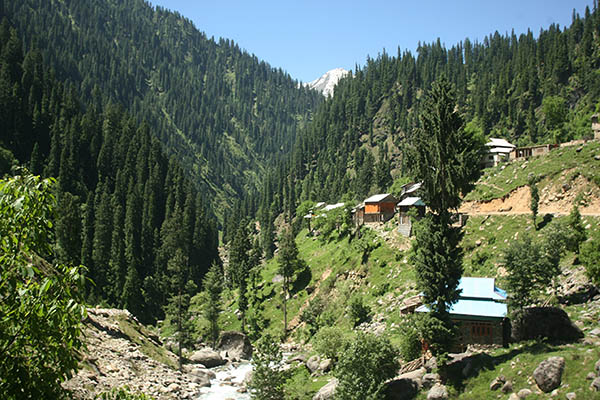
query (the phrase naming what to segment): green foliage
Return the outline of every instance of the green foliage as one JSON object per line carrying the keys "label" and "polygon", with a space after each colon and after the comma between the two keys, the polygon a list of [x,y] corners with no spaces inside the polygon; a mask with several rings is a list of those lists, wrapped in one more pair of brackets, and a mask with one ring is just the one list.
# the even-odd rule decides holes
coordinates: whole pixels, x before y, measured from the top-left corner
{"label": "green foliage", "polygon": [[586,269],[586,274],[593,284],[600,287],[600,235],[596,234],[595,236],[582,243],[580,249],[580,259]]}
{"label": "green foliage", "polygon": [[253,371],[252,378],[248,386],[249,387],[252,398],[260,400],[280,400],[284,398],[284,384],[287,378],[280,347],[277,340],[268,334],[265,334],[257,343],[252,359]]}
{"label": "green foliage", "polygon": [[420,117],[420,126],[417,133],[411,137],[410,157],[411,161],[410,168],[415,180],[423,182],[422,187],[422,198],[426,205],[436,214],[446,213],[460,205],[462,193],[468,193],[472,188],[474,183],[480,175],[480,162],[483,152],[484,143],[482,138],[464,130],[464,122],[462,117],[456,109],[456,98],[450,82],[443,78],[434,83],[425,101]]}
{"label": "green foliage", "polygon": [[299,259],[297,246],[295,240],[295,236],[292,229],[288,226],[284,230],[280,239],[280,244],[279,253],[277,259],[279,267],[278,272],[283,276],[283,297],[284,319],[284,336],[287,335],[287,300],[290,294],[290,285],[294,276],[304,265],[303,261]]}
{"label": "green foliage", "polygon": [[582,223],[581,216],[578,206],[574,205],[569,215],[567,220],[568,232],[567,249],[576,253],[579,253],[580,244],[584,242],[587,238],[585,230]]}
{"label": "green foliage", "polygon": [[539,194],[537,184],[537,178],[533,175],[529,177],[528,183],[530,190],[530,208],[532,215],[532,221],[535,228],[537,231],[537,220],[536,222],[539,206]]}
{"label": "green foliage", "polygon": [[377,235],[372,229],[362,226],[357,238],[354,239],[352,243],[353,248],[361,255],[361,259],[363,263],[366,263],[372,251],[376,249],[381,244]]}
{"label": "green foliage", "polygon": [[110,391],[104,392],[99,395],[95,396],[95,400],[151,400],[154,398],[143,393],[132,393],[130,389],[126,386],[118,388],[114,388]]}
{"label": "green foliage", "polygon": [[336,391],[336,398],[343,399],[382,399],[382,386],[385,381],[395,376],[399,366],[396,356],[397,352],[387,339],[378,337],[372,334],[360,332],[342,354],[334,372],[339,381]]}
{"label": "green foliage", "polygon": [[318,296],[309,301],[309,302],[300,315],[300,321],[305,323],[311,336],[315,334],[323,325],[321,316],[324,311],[325,305],[321,297]]}
{"label": "green foliage", "polygon": [[315,351],[329,359],[333,360],[335,362],[342,356],[348,347],[351,341],[351,337],[342,329],[340,327],[328,326],[324,326],[318,331],[312,339],[311,342]]}
{"label": "green foliage", "polygon": [[219,327],[218,322],[219,314],[222,309],[222,304],[221,295],[223,288],[223,280],[219,265],[214,263],[205,276],[203,282],[203,288],[205,292],[205,301],[203,305],[204,309],[204,317],[209,321],[210,327],[209,332],[213,347],[216,348],[216,344],[219,334]]}
{"label": "green foliage", "polygon": [[349,301],[349,316],[354,328],[365,322],[370,321],[371,317],[371,310],[364,302],[363,298],[360,294],[356,294],[351,297]]}
{"label": "green foliage", "polygon": [[402,360],[406,362],[411,361],[421,356],[422,352],[422,344],[421,342],[422,336],[419,331],[419,327],[418,322],[420,322],[420,318],[427,318],[427,316],[416,315],[414,314],[409,316],[409,318],[403,322],[400,328],[400,334],[399,353]]}
{"label": "green foliage", "polygon": [[517,240],[512,242],[507,249],[503,261],[503,263],[508,273],[506,280],[509,294],[508,301],[513,308],[522,309],[530,304],[535,298],[535,291],[545,287],[559,274],[558,258],[552,253],[544,252],[544,249],[548,247],[539,243],[533,242],[529,235],[524,235]]}
{"label": "green foliage", "polygon": [[559,96],[548,96],[543,99],[542,104],[542,111],[545,117],[546,127],[551,131],[561,128],[566,119],[568,110],[565,99]]}
{"label": "green foliage", "polygon": [[82,268],[50,263],[53,258],[53,228],[55,200],[53,195],[54,181],[25,174],[0,181],[0,299],[0,353],[2,357],[0,364],[0,391],[6,399],[63,398],[64,392],[60,385],[77,367],[76,352],[83,346],[80,337],[82,320],[86,314],[82,294]]}

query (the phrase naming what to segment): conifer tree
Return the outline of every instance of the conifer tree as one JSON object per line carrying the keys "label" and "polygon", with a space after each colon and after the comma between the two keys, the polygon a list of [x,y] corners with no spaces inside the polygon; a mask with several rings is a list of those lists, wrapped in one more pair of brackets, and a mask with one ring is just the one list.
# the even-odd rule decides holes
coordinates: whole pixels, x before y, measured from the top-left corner
{"label": "conifer tree", "polygon": [[[460,244],[462,236],[460,229],[451,225],[451,210],[458,208],[462,195],[470,189],[480,173],[479,162],[482,154],[483,142],[472,134],[464,130],[462,117],[456,109],[454,93],[450,83],[445,78],[433,83],[420,116],[421,126],[413,136],[411,146],[411,167],[414,178],[422,183],[422,197],[431,211],[415,225],[415,240],[412,260],[415,266],[417,278],[417,288],[424,293],[424,303],[431,309],[431,317],[438,322],[428,325],[440,331],[452,331],[452,325],[449,316],[449,308],[459,299],[458,285],[463,272],[462,257],[463,253]],[[451,344],[448,335],[430,335],[424,332],[423,336],[432,338],[431,348],[440,356],[449,350]]]}
{"label": "conifer tree", "polygon": [[283,291],[282,295],[283,299],[284,325],[284,336],[287,336],[287,299],[290,294],[290,286],[294,275],[302,265],[301,261],[298,257],[298,250],[293,232],[293,231],[289,225],[284,230],[280,239],[280,244],[278,258],[279,272],[283,278]]}
{"label": "conifer tree", "polygon": [[219,334],[219,327],[218,320],[222,307],[221,295],[223,287],[223,278],[218,263],[214,263],[204,277],[203,286],[206,296],[206,301],[204,305],[204,316],[209,322],[210,328],[209,330],[213,348],[216,348],[216,344]]}

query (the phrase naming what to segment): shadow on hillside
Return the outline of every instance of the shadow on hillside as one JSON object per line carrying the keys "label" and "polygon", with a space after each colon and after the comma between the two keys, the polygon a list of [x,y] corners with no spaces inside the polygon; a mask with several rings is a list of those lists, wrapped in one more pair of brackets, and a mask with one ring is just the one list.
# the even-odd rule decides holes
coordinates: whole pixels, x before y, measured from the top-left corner
{"label": "shadow on hillside", "polygon": [[311,270],[308,266],[304,266],[306,267],[300,272],[298,274],[293,284],[291,292],[292,295],[306,288],[310,282],[312,278],[312,274]]}
{"label": "shadow on hillside", "polygon": [[554,219],[554,214],[548,213],[544,215],[542,220],[538,225],[537,229],[540,230],[542,229]]}
{"label": "shadow on hillside", "polygon": [[477,377],[483,371],[494,370],[496,366],[507,362],[523,353],[538,354],[550,352],[555,349],[553,345],[543,342],[535,342],[533,343],[524,344],[518,348],[514,348],[507,352],[496,356],[492,356],[486,353],[480,353],[472,355],[452,361],[447,365],[446,369],[442,374],[445,378],[446,384],[453,386],[459,393],[464,390],[467,380]]}

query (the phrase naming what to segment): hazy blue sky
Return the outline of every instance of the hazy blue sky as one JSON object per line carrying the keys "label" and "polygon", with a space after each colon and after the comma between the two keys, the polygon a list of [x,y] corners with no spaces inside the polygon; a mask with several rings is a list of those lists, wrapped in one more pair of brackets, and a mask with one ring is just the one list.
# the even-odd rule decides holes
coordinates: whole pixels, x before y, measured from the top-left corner
{"label": "hazy blue sky", "polygon": [[405,1],[401,0],[319,0],[149,0],[154,4],[176,11],[193,21],[198,29],[210,36],[233,39],[239,46],[275,67],[282,68],[294,78],[306,82],[314,80],[327,71],[339,67],[352,70],[356,64],[363,66],[368,55],[374,58],[385,49],[389,54],[396,55],[398,47],[414,51],[419,41],[429,43],[439,38],[448,48],[466,38],[482,41],[484,37],[496,31],[502,34],[514,31],[518,35],[530,28],[536,37],[540,30],[555,22],[563,28],[571,23],[573,8],[583,17],[586,6],[593,7],[593,0],[428,0]]}

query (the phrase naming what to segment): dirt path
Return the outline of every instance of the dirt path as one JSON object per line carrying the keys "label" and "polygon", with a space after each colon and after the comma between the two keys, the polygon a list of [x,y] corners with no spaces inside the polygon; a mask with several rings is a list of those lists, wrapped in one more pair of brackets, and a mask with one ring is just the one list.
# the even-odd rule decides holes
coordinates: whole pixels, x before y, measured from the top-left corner
{"label": "dirt path", "polygon": [[[585,203],[579,208],[582,215],[591,216],[600,216],[600,188],[592,184],[584,177],[580,176],[568,184],[562,184],[558,182],[548,182],[540,187],[539,214],[568,215],[576,201],[579,194]],[[507,197],[486,201],[472,201],[463,203],[458,211],[470,215],[510,215],[531,214],[530,207],[531,195],[529,186],[523,186],[513,190]]]}

